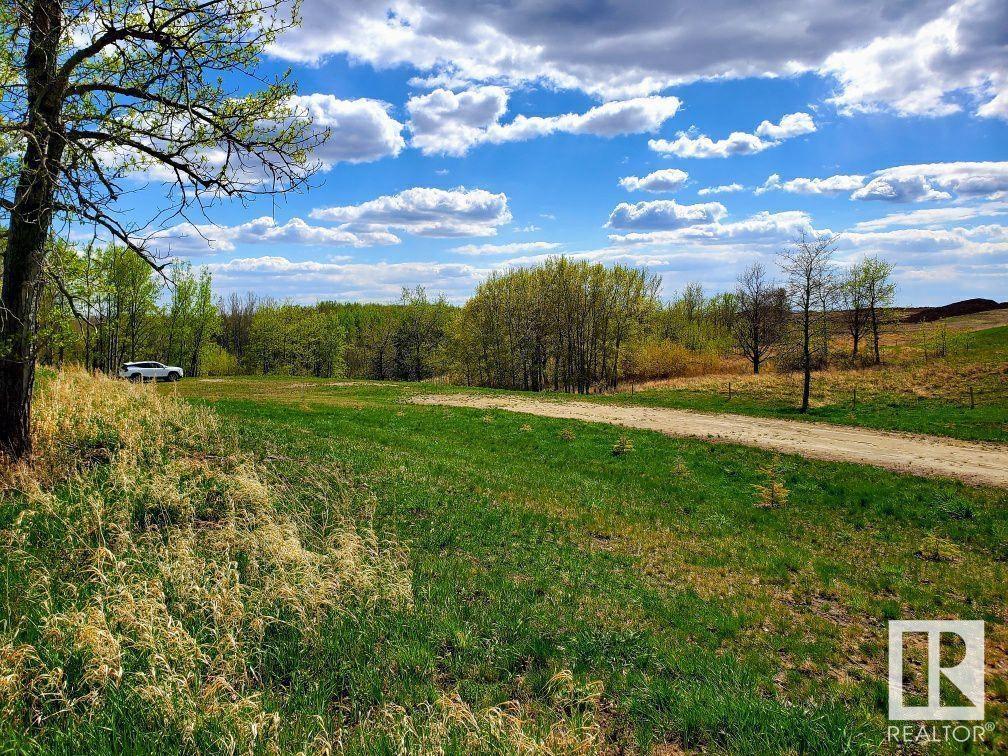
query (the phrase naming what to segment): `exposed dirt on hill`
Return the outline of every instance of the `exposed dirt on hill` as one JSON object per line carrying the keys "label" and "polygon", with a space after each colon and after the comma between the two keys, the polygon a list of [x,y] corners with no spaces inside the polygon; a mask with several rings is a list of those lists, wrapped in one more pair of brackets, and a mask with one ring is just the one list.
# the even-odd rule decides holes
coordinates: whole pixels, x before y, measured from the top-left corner
{"label": "exposed dirt on hill", "polygon": [[983,484],[1008,488],[1008,446],[965,442],[931,436],[889,433],[853,427],[726,414],[712,414],[662,408],[606,405],[571,401],[546,401],[518,396],[498,396],[467,394],[423,395],[412,399],[414,403],[512,411],[551,417],[603,423],[656,431],[672,436],[692,437],[718,442],[735,443],[820,459],[860,463],[927,477],[949,477],[973,484]]}

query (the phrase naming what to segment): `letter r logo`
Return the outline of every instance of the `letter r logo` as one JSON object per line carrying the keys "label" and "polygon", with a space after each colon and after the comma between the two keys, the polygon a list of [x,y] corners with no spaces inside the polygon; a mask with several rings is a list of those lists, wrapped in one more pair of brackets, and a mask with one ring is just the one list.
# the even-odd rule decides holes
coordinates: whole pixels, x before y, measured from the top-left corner
{"label": "letter r logo", "polygon": [[[979,621],[936,620],[890,620],[888,627],[889,657],[889,719],[894,720],[979,720],[984,718],[984,623]],[[907,706],[904,702],[904,635],[908,633],[919,633],[927,635],[927,704],[923,706]],[[941,637],[943,633],[959,636],[965,645],[965,655],[956,665],[941,667]],[[941,699],[941,682],[942,676],[955,686],[972,705],[956,706],[943,706]]]}

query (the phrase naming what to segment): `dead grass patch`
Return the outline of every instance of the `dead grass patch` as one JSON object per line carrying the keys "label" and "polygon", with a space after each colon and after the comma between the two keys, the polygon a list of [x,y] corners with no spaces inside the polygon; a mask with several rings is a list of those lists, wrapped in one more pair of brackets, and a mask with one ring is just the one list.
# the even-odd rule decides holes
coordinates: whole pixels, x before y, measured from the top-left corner
{"label": "dead grass patch", "polygon": [[283,627],[311,645],[324,616],[350,605],[380,601],[407,606],[413,597],[403,549],[381,540],[365,525],[337,517],[324,527],[313,520],[303,493],[296,501],[282,499],[266,470],[226,444],[213,413],[158,395],[152,387],[134,386],[77,371],[62,373],[43,387],[35,406],[35,464],[3,467],[0,503],[18,513],[0,533],[2,563],[14,611],[0,644],[0,710],[9,721],[24,722],[30,736],[96,717],[112,699],[192,746],[210,734],[224,750],[275,749],[280,720],[263,705],[261,682],[254,673],[266,634]]}

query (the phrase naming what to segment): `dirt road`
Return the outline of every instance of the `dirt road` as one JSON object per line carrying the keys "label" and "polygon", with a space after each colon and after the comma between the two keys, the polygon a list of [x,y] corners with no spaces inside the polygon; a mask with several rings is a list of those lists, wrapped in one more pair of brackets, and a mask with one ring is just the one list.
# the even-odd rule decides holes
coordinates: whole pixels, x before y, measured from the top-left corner
{"label": "dirt road", "polygon": [[413,399],[415,403],[486,409],[497,409],[544,416],[614,424],[633,428],[653,430],[672,435],[735,443],[820,459],[861,463],[924,476],[950,477],[974,484],[984,484],[1008,488],[1008,445],[964,442],[940,437],[883,432],[854,427],[726,414],[711,414],[672,409],[609,405],[581,402],[542,401],[530,398],[456,394],[452,395],[423,395]]}

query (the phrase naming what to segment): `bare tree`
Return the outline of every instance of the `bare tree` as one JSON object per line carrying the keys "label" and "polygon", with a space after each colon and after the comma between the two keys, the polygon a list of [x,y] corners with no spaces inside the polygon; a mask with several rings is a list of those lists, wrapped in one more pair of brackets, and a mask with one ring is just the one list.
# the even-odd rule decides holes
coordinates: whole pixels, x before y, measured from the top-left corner
{"label": "bare tree", "polygon": [[765,267],[760,262],[755,262],[739,275],[735,296],[738,308],[733,330],[733,335],[737,348],[751,361],[754,374],[758,374],[762,363],[773,353],[785,329],[789,313],[786,292],[770,279]]}
{"label": "bare tree", "polygon": [[[216,199],[279,193],[302,187],[317,167],[311,160],[312,147],[325,137],[298,108],[293,85],[284,77],[264,84],[256,69],[261,53],[296,20],[297,5],[281,0],[7,0],[0,8],[0,147],[0,154],[20,156],[0,160],[0,207],[9,219],[0,298],[0,449],[16,459],[29,455],[31,395],[34,381],[36,314],[49,236],[54,220],[73,226],[85,225],[133,251],[160,271],[164,266],[150,250],[149,241],[171,220],[184,220]],[[132,190],[127,179],[149,174],[166,183],[164,202],[147,218],[131,223],[121,200]]]}
{"label": "bare tree", "polygon": [[791,246],[781,254],[781,266],[787,277],[787,288],[793,309],[797,311],[799,332],[800,363],[803,373],[803,385],[801,411],[806,412],[809,406],[812,365],[812,346],[814,319],[817,314],[816,310],[824,299],[823,289],[831,286],[831,259],[836,247],[837,236],[829,234],[810,233],[802,230]]}

